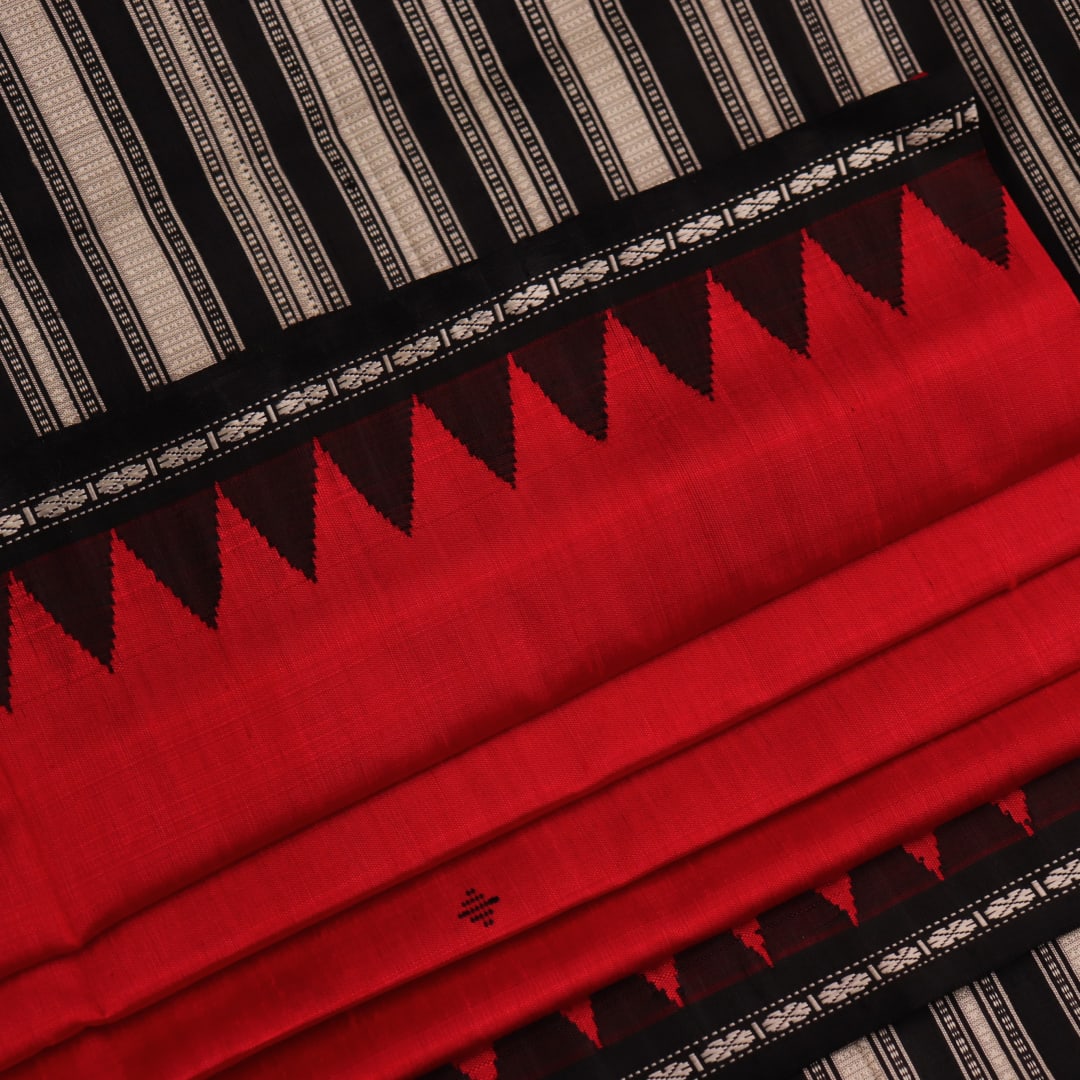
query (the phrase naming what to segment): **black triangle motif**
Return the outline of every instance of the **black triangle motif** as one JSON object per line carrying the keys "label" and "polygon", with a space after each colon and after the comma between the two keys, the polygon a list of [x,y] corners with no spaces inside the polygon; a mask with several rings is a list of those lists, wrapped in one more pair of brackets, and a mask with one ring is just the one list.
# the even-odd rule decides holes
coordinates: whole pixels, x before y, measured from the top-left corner
{"label": "black triangle motif", "polygon": [[383,409],[354,423],[319,436],[319,442],[352,485],[372,506],[392,524],[407,534],[411,532],[413,501],[412,404],[408,399]]}
{"label": "black triangle motif", "polygon": [[514,485],[516,466],[513,415],[509,379],[509,362],[504,356],[421,393],[420,399],[436,416],[447,430],[473,455],[509,484]]}
{"label": "black triangle motif", "polygon": [[870,294],[898,309],[903,309],[903,257],[901,228],[902,190],[895,189],[874,196],[821,219],[807,228],[808,234],[819,243],[843,271]]}
{"label": "black triangle motif", "polygon": [[643,975],[637,974],[623,979],[593,994],[591,1000],[593,1011],[600,1040],[604,1046],[612,1045],[647,1027],[651,1027],[676,1010],[678,1006],[653,986]]}
{"label": "black triangle motif", "polygon": [[315,470],[313,446],[307,441],[286,453],[220,482],[221,490],[243,516],[288,563],[311,580],[315,580]]}
{"label": "black triangle motif", "polygon": [[763,970],[768,966],[763,958],[744,944],[731,933],[724,933],[705,940],[678,953],[675,957],[679,984],[687,1000],[694,1001],[701,999]]}
{"label": "black triangle motif", "polygon": [[803,277],[802,234],[796,233],[779,239],[729,260],[713,269],[713,276],[763,328],[791,349],[806,355],[808,347],[808,327]]}
{"label": "black triangle motif", "polygon": [[941,221],[960,240],[999,266],[1008,266],[1009,255],[1003,186],[984,153],[976,153],[941,167],[910,182],[909,188]]}
{"label": "black triangle motif", "polygon": [[212,487],[201,490],[186,498],[146,514],[116,529],[117,535],[147,567],[191,612],[210,627],[215,627],[222,582],[217,530],[216,494]]}
{"label": "black triangle motif", "polygon": [[107,668],[111,668],[114,637],[111,547],[111,533],[101,533],[37,557],[17,568],[14,574],[64,631]]}
{"label": "black triangle motif", "polygon": [[606,316],[602,311],[575,322],[513,352],[513,361],[533,380],[564,416],[587,434],[603,441],[607,433],[604,350]]}
{"label": "black triangle motif", "polygon": [[496,1041],[494,1045],[498,1080],[535,1080],[539,1077],[545,1077],[593,1054],[596,1048],[586,1035],[561,1014],[556,1013],[544,1017]]}
{"label": "black triangle motif", "polygon": [[671,285],[617,306],[613,313],[656,357],[661,364],[687,385],[706,396],[712,396],[712,361],[710,316],[706,273],[702,272]]}

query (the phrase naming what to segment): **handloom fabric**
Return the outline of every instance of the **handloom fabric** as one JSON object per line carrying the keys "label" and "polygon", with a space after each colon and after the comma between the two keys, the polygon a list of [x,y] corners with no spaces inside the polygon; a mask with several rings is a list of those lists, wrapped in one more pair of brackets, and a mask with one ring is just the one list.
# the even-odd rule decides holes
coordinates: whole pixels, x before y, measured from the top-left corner
{"label": "handloom fabric", "polygon": [[[8,411],[14,423],[19,405],[35,434],[42,435],[114,406],[136,378],[147,390],[187,376],[265,339],[274,323],[283,327],[365,301],[373,290],[394,287],[471,260],[500,242],[525,238],[608,198],[618,199],[697,170],[722,147],[744,148],[801,123],[823,107],[784,67],[814,68],[834,107],[908,80],[922,68],[890,4],[799,4],[805,39],[776,43],[752,6],[684,1],[656,5],[524,0],[517,4],[396,2],[371,5],[363,13],[335,0],[262,0],[253,4],[166,0],[11,0],[0,14],[0,91],[5,107],[0,142],[25,173],[0,209],[0,228],[11,256],[4,283]],[[46,218],[57,238],[52,281],[23,245],[21,233]],[[658,34],[671,43],[654,58],[647,45]],[[102,320],[97,300],[112,316],[112,334]]]}
{"label": "handloom fabric", "polygon": [[1080,931],[1073,931],[1034,949],[1029,956],[962,988],[931,1004],[925,1013],[912,1016],[845,1047],[804,1069],[805,1080],[916,1080],[922,1077],[973,1079],[1006,1075],[1035,1079],[1071,1075],[1080,1059],[1080,952]]}
{"label": "handloom fabric", "polygon": [[993,977],[1080,925],[1080,636],[1075,617],[1080,586],[1080,302],[1069,234],[1072,67],[1069,5],[1034,4],[1021,29],[1008,3],[865,0],[100,0],[15,0],[0,6],[0,456],[0,1074],[12,1077],[437,1077],[448,1080],[757,1078],[905,1067],[906,1025],[931,1001],[974,1039],[962,1067],[1011,1078],[1020,1045]]}

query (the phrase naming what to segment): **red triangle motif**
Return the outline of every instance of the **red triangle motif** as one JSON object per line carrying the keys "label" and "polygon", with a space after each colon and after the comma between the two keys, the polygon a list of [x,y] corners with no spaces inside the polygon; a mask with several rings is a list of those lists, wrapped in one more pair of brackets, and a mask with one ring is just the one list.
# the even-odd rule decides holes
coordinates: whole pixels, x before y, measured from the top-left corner
{"label": "red triangle motif", "polygon": [[590,1001],[586,1000],[562,1010],[562,1014],[598,1048],[602,1045],[593,1009]]}
{"label": "red triangle motif", "polygon": [[456,1068],[471,1080],[498,1080],[498,1074],[495,1051],[493,1047],[488,1047],[465,1059],[456,1063]]}
{"label": "red triangle motif", "polygon": [[15,570],[14,575],[66,633],[107,668],[111,669],[114,634],[112,584],[111,534],[101,533],[32,559]]}
{"label": "red triangle motif", "polygon": [[676,1005],[682,1006],[684,1001],[675,963],[674,958],[668,959],[642,973],[647,981]]}
{"label": "red triangle motif", "polygon": [[319,442],[346,478],[374,509],[405,534],[411,533],[413,503],[412,402],[411,399],[390,406],[345,427],[320,435]]}
{"label": "red triangle motif", "polygon": [[315,580],[315,468],[313,446],[308,442],[240,474],[219,482],[222,492],[243,516],[288,563],[311,580]]}
{"label": "red triangle motif", "polygon": [[802,234],[796,233],[750,251],[713,268],[713,276],[762,327],[791,349],[806,355],[808,347],[808,326],[803,277]]}
{"label": "red triangle motif", "polygon": [[859,922],[850,876],[845,874],[834,882],[818,887],[816,891],[830,903],[848,916],[853,925],[858,926]]}
{"label": "red triangle motif", "polygon": [[903,262],[901,220],[903,192],[900,188],[870,197],[813,223],[807,230],[844,272],[869,293],[898,309],[903,308]]}
{"label": "red triangle motif", "polygon": [[513,352],[513,360],[539,387],[564,416],[586,433],[600,440],[607,436],[607,424],[604,349],[606,313],[600,312],[573,323]]}
{"label": "red triangle motif", "polygon": [[615,307],[613,313],[668,370],[687,385],[706,396],[712,396],[712,361],[710,315],[706,274],[701,273]]}
{"label": "red triangle motif", "polygon": [[502,358],[470,371],[422,393],[419,398],[435,415],[446,429],[475,457],[512,486],[515,481],[516,462],[514,436],[514,422],[510,391],[508,358]]}
{"label": "red triangle motif", "polygon": [[756,919],[732,928],[732,933],[745,947],[755,952],[772,968],[773,961],[767,949],[762,933],[760,923]]}
{"label": "red triangle motif", "polygon": [[1026,795],[1022,789],[1018,789],[997,800],[996,805],[1000,811],[1024,829],[1028,836],[1034,835],[1033,825]]}
{"label": "red triangle motif", "polygon": [[940,880],[944,880],[940,853],[936,837],[931,833],[903,844],[903,849]]}
{"label": "red triangle motif", "polygon": [[216,496],[210,487],[187,498],[153,511],[117,528],[117,536],[190,611],[210,627],[215,626],[222,585],[220,556],[218,546]]}
{"label": "red triangle motif", "polygon": [[1009,263],[1009,252],[1003,186],[985,154],[981,152],[953,162],[909,182],[909,188],[941,221],[960,240],[997,265],[1004,267]]}

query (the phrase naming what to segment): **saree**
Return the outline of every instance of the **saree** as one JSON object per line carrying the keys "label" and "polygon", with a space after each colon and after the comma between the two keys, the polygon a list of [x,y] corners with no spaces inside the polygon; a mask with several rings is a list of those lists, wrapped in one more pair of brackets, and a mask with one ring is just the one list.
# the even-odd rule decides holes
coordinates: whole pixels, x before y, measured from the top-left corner
{"label": "saree", "polygon": [[1063,0],[395,0],[7,0],[0,8],[0,866],[0,1074],[14,1078],[328,1078],[463,1080],[687,1080],[701,1076],[829,1080],[1052,1080],[1080,1074],[1080,368],[1080,7]]}

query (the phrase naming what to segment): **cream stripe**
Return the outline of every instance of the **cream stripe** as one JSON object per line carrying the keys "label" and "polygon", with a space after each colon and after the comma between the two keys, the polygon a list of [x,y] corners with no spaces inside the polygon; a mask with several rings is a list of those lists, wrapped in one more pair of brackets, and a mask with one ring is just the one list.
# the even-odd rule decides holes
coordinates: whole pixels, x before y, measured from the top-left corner
{"label": "cream stripe", "polygon": [[840,1080],[890,1080],[889,1076],[880,1065],[868,1039],[862,1038],[830,1054],[831,1062],[837,1073]]}
{"label": "cream stripe", "polygon": [[[208,44],[196,35],[214,32],[202,0],[186,0],[183,11],[174,0],[127,0],[190,138],[248,256],[283,326],[346,305],[337,279],[328,268],[326,256],[297,205],[295,195],[284,177],[219,41],[214,36]],[[228,92],[222,82],[222,75],[230,81]]]}
{"label": "cream stripe", "polygon": [[35,370],[62,425],[69,426],[79,422],[82,418],[53,360],[51,353],[23,299],[17,284],[9,272],[4,260],[0,264],[0,298],[22,343],[24,352]]}
{"label": "cream stripe", "polygon": [[1067,960],[1075,975],[1080,979],[1080,930],[1076,930],[1059,938],[1056,943],[1061,952]]}
{"label": "cream stripe", "polygon": [[25,348],[5,307],[0,302],[0,364],[8,378],[35,434],[39,436],[58,430],[61,425],[50,400],[33,366],[26,354]]}
{"label": "cream stripe", "polygon": [[[452,19],[446,3],[441,0],[422,0],[423,5],[469,99],[510,176],[527,211],[534,229],[541,230],[555,223],[535,178],[528,157],[521,151],[512,129],[505,124],[495,101],[487,79],[483,79]],[[528,133],[546,162],[546,150],[531,124]],[[521,118],[526,118],[520,102],[516,102]]]}
{"label": "cream stripe", "polygon": [[[5,202],[0,197],[0,259],[14,296],[6,303],[13,322],[28,349],[30,357],[41,378],[43,387],[52,387],[55,379],[58,389],[49,392],[60,422],[66,426],[104,410],[104,405],[91,376],[50,293],[42,280]],[[28,329],[22,333],[21,326],[24,315]],[[40,343],[40,348],[34,347],[34,339]]]}
{"label": "cream stripe", "polygon": [[722,0],[700,0],[700,5],[715,33],[718,44],[731,67],[735,84],[743,93],[760,130],[762,137],[770,137],[782,131],[784,126],[758,73],[752,57],[745,47],[741,36]]}
{"label": "cream stripe", "polygon": [[860,0],[818,0],[818,4],[830,26],[858,83],[863,97],[897,85],[898,81],[891,56],[885,47],[874,24]]}
{"label": "cream stripe", "polygon": [[967,1025],[994,1071],[995,1080],[1024,1080],[1013,1068],[1008,1055],[999,1042],[995,1032],[987,1020],[971,988],[965,987],[950,995],[966,1021]]}
{"label": "cream stripe", "polygon": [[[998,97],[1000,106],[991,110],[1021,168],[1026,174],[1075,265],[1080,266],[1080,179],[1077,162],[1063,150],[1055,129],[1050,127],[1023,71],[979,0],[935,0],[947,30],[953,37],[962,56],[984,94]],[[1060,95],[1050,83],[1058,107],[1064,109]]]}
{"label": "cream stripe", "polygon": [[347,47],[324,4],[315,0],[280,0],[281,7],[313,72],[340,137],[374,199],[387,227],[404,254],[411,276],[425,276],[450,267],[453,263],[430,221],[427,210],[400,165],[396,148],[385,133],[374,103],[357,72]]}
{"label": "cream stripe", "polygon": [[4,0],[0,5],[0,30],[82,198],[98,235],[113,261],[153,345],[159,361],[170,378],[179,378],[215,363],[215,355],[175,273],[149,225],[124,170],[64,48],[38,0]]}
{"label": "cream stripe", "polygon": [[517,239],[551,226],[553,222],[512,139],[504,126],[492,101],[484,89],[444,6],[431,0],[395,0],[433,85],[451,121],[455,126],[509,232]]}
{"label": "cream stripe", "polygon": [[991,974],[974,984],[975,993],[982,1004],[984,1013],[992,1023],[1003,1046],[1008,1046],[1024,1077],[1030,1080],[1052,1080],[1045,1063],[1014,1007],[997,974]]}
{"label": "cream stripe", "polygon": [[504,60],[496,50],[474,0],[447,0],[445,6],[478,74],[484,79],[485,89],[500,112],[507,129],[516,142],[552,218],[558,221],[576,214],[574,200],[551,155],[542,133],[535,123],[508,72]]}
{"label": "cream stripe", "polygon": [[642,106],[600,24],[590,7],[579,0],[547,0],[546,6],[573,65],[577,68],[596,105],[637,188],[643,190],[673,179],[675,174]]}

